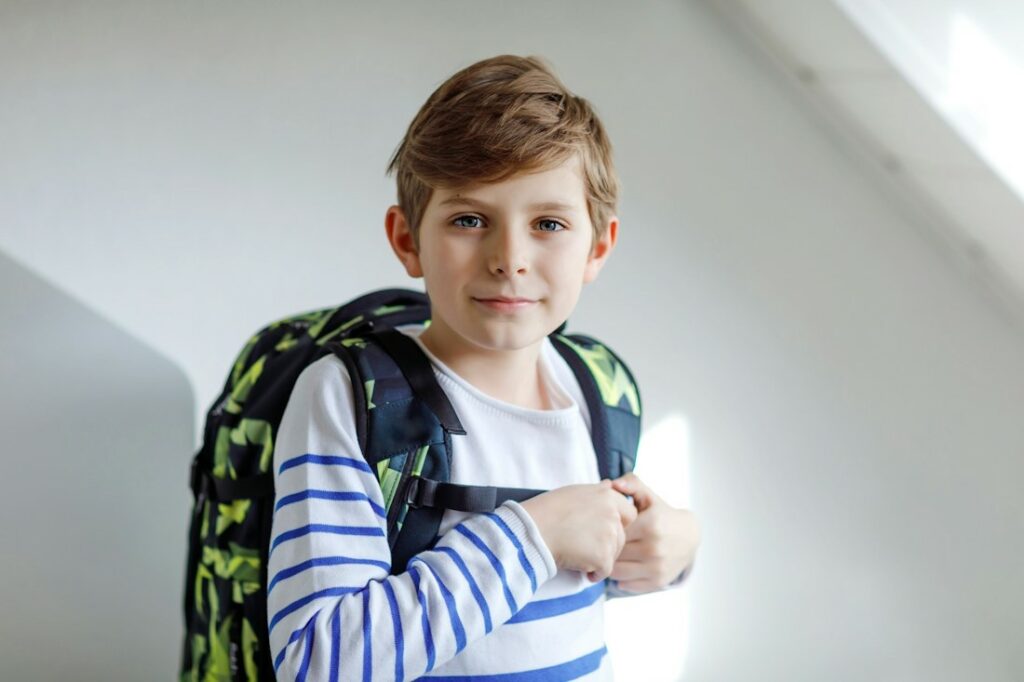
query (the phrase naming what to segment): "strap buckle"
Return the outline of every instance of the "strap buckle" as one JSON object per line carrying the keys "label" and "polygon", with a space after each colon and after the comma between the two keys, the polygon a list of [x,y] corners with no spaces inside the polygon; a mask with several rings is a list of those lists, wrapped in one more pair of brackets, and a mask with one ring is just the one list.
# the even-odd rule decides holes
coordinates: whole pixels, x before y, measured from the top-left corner
{"label": "strap buckle", "polygon": [[423,506],[422,501],[422,493],[420,485],[423,479],[417,476],[412,476],[408,481],[405,496],[405,503],[413,508],[419,508]]}

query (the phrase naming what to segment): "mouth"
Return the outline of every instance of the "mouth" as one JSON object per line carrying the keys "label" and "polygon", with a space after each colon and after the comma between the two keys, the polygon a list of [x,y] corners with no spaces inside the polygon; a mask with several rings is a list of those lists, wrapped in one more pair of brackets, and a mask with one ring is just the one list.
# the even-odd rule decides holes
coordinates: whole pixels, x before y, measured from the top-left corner
{"label": "mouth", "polygon": [[537,302],[536,300],[524,298],[510,298],[506,297],[486,298],[474,298],[472,299],[479,304],[489,309],[501,312],[514,312],[528,308]]}
{"label": "mouth", "polygon": [[504,297],[482,298],[475,298],[475,300],[486,302],[515,303],[530,303],[537,302],[533,299],[524,298],[518,297],[514,298]]}

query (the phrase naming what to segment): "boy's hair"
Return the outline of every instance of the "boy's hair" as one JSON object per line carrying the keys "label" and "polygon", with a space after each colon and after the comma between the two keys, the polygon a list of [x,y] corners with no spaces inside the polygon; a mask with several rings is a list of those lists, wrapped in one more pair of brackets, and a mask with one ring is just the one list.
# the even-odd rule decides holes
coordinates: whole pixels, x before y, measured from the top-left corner
{"label": "boy's hair", "polygon": [[612,161],[612,146],[601,122],[588,100],[570,93],[542,57],[503,55],[481,60],[455,73],[433,92],[414,118],[386,170],[387,176],[397,169],[398,204],[404,213],[418,250],[420,223],[434,188],[458,189],[472,184],[499,182],[520,173],[543,171],[560,164],[577,154],[580,158],[588,211],[594,229],[592,245],[603,235],[610,217],[615,215],[620,186]]}

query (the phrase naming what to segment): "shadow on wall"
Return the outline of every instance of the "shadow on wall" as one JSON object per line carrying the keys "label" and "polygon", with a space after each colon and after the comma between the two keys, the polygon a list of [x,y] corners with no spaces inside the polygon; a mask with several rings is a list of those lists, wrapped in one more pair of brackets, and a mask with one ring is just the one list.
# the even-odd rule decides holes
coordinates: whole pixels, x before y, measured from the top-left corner
{"label": "shadow on wall", "polygon": [[182,634],[182,594],[190,497],[186,480],[193,442],[194,399],[188,379],[176,365],[9,258],[0,253],[0,432],[3,436],[5,457],[0,512],[4,560],[0,565],[4,607],[0,613],[0,680],[118,680],[169,679],[176,674]]}

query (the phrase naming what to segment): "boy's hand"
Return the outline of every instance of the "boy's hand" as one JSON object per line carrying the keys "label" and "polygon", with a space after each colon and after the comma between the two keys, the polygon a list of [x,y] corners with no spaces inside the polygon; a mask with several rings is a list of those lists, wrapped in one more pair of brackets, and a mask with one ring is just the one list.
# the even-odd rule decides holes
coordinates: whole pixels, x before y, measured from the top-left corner
{"label": "boy's hand", "polygon": [[626,528],[626,542],[609,576],[619,582],[619,587],[627,591],[639,593],[663,589],[693,562],[700,540],[700,530],[695,515],[688,510],[675,508],[667,504],[634,474],[630,472],[612,482],[613,488],[622,493],[632,495],[639,512],[635,521]]}
{"label": "boy's hand", "polygon": [[624,495],[613,489],[611,480],[605,479],[599,483],[570,485],[543,493],[520,503],[534,520],[558,567],[585,572],[598,577],[592,578],[595,582],[609,576],[616,558],[626,542],[625,528],[637,518],[637,509]]}

